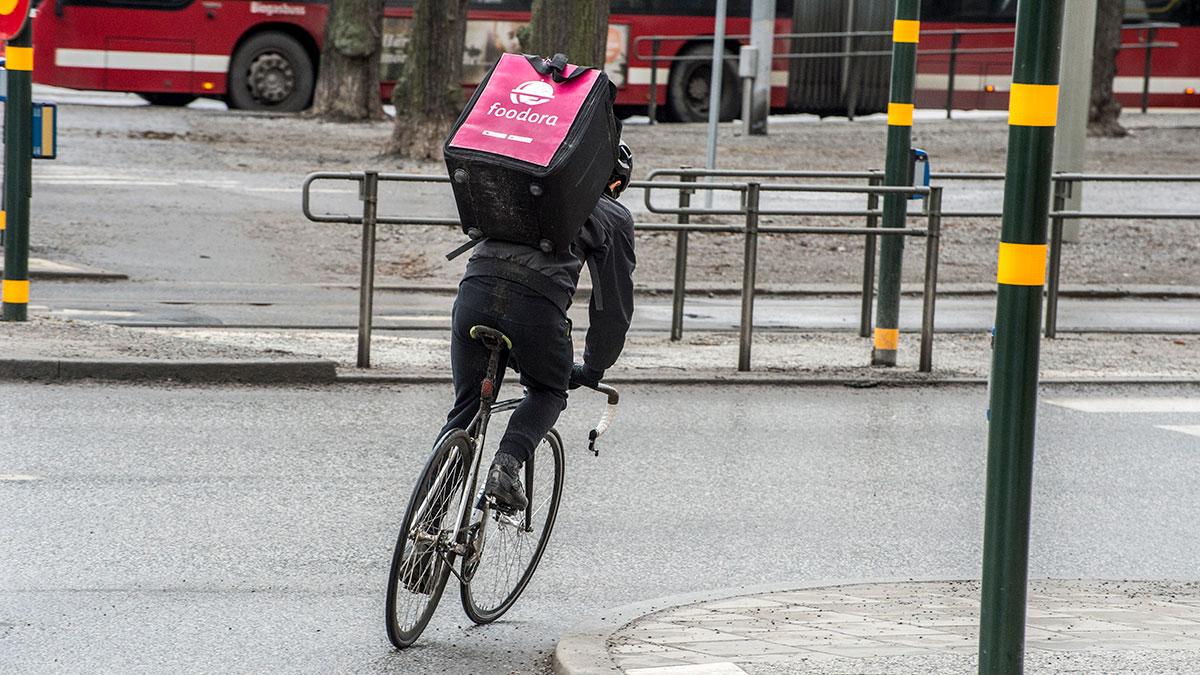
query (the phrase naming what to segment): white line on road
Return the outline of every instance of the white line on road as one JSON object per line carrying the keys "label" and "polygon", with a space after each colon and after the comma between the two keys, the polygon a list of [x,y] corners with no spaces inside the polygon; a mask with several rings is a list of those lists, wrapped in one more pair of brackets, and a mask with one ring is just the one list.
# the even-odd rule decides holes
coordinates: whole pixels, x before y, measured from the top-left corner
{"label": "white line on road", "polygon": [[695,664],[672,666],[660,666],[629,669],[625,671],[628,675],[745,675],[746,671],[731,662],[718,662],[720,663]]}
{"label": "white line on road", "polygon": [[1052,405],[1089,413],[1200,413],[1200,398],[1164,397],[1162,398],[1123,398],[1101,399],[1052,399],[1045,401]]}
{"label": "white line on road", "polygon": [[42,480],[42,477],[24,474],[8,474],[0,473],[0,482],[24,482]]}
{"label": "white line on road", "polygon": [[1200,425],[1196,425],[1192,426],[1159,426],[1159,428],[1166,430],[1173,431],[1195,436],[1200,437]]}

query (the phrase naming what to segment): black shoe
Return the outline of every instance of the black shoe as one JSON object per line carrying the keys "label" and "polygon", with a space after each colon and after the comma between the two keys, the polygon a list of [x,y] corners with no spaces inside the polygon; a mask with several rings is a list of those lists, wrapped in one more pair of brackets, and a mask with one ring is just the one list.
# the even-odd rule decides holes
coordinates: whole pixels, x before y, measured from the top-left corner
{"label": "black shoe", "polygon": [[485,496],[494,498],[497,508],[510,512],[516,512],[523,511],[528,505],[528,500],[519,477],[521,472],[521,463],[509,454],[505,453],[499,453],[489,469],[484,491]]}

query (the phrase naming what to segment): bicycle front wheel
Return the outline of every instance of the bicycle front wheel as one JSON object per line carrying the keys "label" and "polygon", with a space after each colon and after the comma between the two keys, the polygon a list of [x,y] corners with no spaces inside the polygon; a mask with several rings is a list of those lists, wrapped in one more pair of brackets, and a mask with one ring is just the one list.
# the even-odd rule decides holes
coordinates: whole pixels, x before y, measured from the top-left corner
{"label": "bicycle front wheel", "polygon": [[[561,439],[552,429],[537,446],[524,466],[523,480],[529,505],[524,511],[509,515],[492,511],[481,529],[478,522],[470,530],[476,538],[481,531],[484,538],[477,562],[464,557],[460,594],[464,610],[475,624],[485,624],[496,620],[510,608],[526,587],[543,554],[555,521],[562,491],[564,472],[564,456]],[[479,545],[474,538],[472,544]]]}
{"label": "bicycle front wheel", "polygon": [[392,559],[386,597],[386,626],[389,639],[396,648],[402,649],[411,645],[426,627],[442,595],[454,562],[453,527],[466,486],[472,456],[470,439],[463,430],[454,430],[444,437],[426,464],[408,503]]}

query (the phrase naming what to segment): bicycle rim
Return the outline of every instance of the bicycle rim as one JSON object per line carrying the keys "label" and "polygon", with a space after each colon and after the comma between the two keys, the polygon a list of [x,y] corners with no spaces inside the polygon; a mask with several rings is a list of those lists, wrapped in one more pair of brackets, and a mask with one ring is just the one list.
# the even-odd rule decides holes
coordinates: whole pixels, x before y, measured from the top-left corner
{"label": "bicycle rim", "polygon": [[[527,462],[521,478],[531,502],[525,511],[510,517],[492,513],[484,530],[484,543],[479,562],[469,583],[460,584],[460,594],[464,610],[470,619],[479,625],[495,621],[510,608],[526,587],[543,554],[555,521],[561,497],[564,472],[564,460],[561,440],[553,429],[534,450],[531,462]],[[475,511],[470,518],[477,519],[481,513]]]}
{"label": "bicycle rim", "polygon": [[442,595],[454,561],[451,537],[454,519],[464,490],[471,459],[470,440],[464,431],[456,430],[446,436],[429,459],[414,489],[406,510],[392,558],[386,597],[386,626],[389,639],[399,650],[409,646],[417,639],[428,623]]}

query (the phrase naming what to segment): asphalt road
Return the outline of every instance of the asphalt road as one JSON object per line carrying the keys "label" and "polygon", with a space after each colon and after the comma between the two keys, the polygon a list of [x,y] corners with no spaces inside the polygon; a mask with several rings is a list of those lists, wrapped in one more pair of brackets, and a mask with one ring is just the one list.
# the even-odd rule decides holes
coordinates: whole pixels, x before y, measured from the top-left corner
{"label": "asphalt road", "polygon": [[[327,326],[350,328],[357,325],[359,294],[355,288],[315,284],[251,284],[241,283],[145,281],[141,282],[38,282],[31,309],[66,318],[136,325],[247,326]],[[1159,300],[1140,298],[1114,299],[1061,298],[1059,314],[1060,331],[1187,333],[1200,333],[1200,299]],[[755,327],[761,329],[825,331],[858,331],[861,302],[859,296],[821,297],[759,297],[755,304]],[[453,295],[379,290],[374,299],[375,326],[381,328],[447,330]],[[994,296],[940,297],[936,312],[936,330],[943,332],[987,332],[995,322]],[[685,307],[685,330],[737,331],[740,320],[740,298],[735,296],[699,297],[690,296]],[[633,327],[637,331],[669,332],[672,310],[670,295],[638,298]],[[921,298],[906,296],[901,303],[901,329],[916,331],[921,327]],[[586,302],[578,302],[571,315],[579,328],[588,324]]]}
{"label": "asphalt road", "polygon": [[[445,387],[247,388],[0,384],[7,410],[0,423],[0,671],[13,673],[174,672],[541,672],[558,635],[576,620],[603,608],[652,597],[749,583],[925,577],[971,578],[979,576],[985,457],[985,394],[982,388],[917,389],[628,387],[622,414],[597,459],[585,453],[585,434],[601,405],[594,395],[579,399],[559,425],[568,443],[567,493],[546,559],[525,596],[503,622],[472,628],[450,595],[417,648],[398,654],[389,647],[383,632],[383,590],[396,522],[450,393]],[[1031,569],[1034,576],[1195,579],[1200,550],[1200,389],[1055,387],[1043,390],[1036,457]]]}

